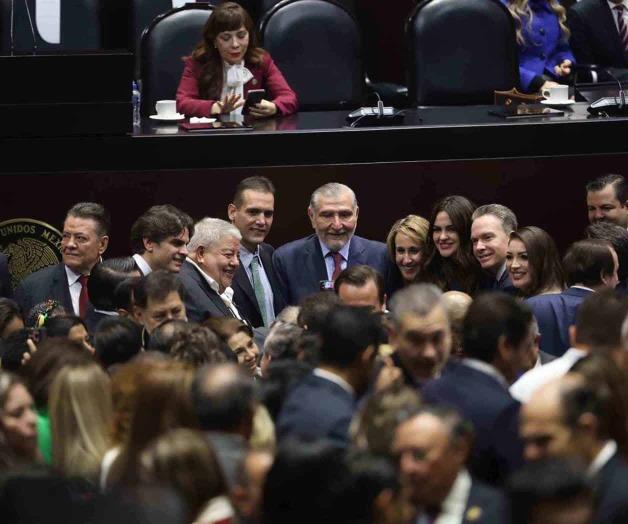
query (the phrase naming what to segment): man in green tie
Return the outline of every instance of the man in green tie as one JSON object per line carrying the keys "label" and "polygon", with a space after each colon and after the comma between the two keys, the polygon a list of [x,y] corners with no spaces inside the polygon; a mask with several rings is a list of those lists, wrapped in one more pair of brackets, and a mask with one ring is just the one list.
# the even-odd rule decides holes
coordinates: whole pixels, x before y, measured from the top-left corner
{"label": "man in green tie", "polygon": [[240,312],[254,327],[269,326],[277,314],[286,306],[272,263],[273,247],[264,242],[272,226],[274,215],[274,197],[275,189],[271,181],[264,177],[254,176],[242,180],[237,186],[234,197],[227,210],[229,219],[242,235],[240,250],[240,265],[233,280],[234,300]]}

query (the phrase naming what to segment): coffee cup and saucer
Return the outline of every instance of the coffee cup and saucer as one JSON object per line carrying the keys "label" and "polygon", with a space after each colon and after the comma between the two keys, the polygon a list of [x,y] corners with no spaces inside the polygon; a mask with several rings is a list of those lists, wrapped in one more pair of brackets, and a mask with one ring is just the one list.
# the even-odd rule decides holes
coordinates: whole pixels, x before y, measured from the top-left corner
{"label": "coffee cup and saucer", "polygon": [[563,85],[559,85],[544,89],[541,93],[545,99],[541,100],[541,104],[556,106],[564,106],[571,105],[575,103],[575,101],[569,98],[569,86]]}
{"label": "coffee cup and saucer", "polygon": [[176,112],[176,100],[160,100],[156,102],[156,108],[157,114],[153,115],[149,115],[151,119],[161,121],[178,121],[183,120],[185,116]]}

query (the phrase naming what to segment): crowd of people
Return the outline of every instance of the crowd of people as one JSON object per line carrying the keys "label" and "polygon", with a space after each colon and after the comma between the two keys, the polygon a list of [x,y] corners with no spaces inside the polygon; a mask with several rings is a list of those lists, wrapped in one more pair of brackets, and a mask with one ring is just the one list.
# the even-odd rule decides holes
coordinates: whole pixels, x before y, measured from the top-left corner
{"label": "crowd of people", "polygon": [[[558,0],[500,0],[511,14],[516,31],[516,40],[518,48],[520,85],[516,86],[526,93],[541,93],[560,84],[570,84],[578,61],[580,80],[597,81],[624,75],[628,65],[628,9],[622,0],[610,0],[606,3],[595,0],[580,0],[568,12]],[[263,118],[294,113],[298,108],[298,98],[267,51],[258,46],[253,19],[244,8],[234,2],[222,2],[215,9],[205,25],[200,42],[185,60],[185,66],[176,95],[178,113],[195,117],[246,113],[255,118]],[[245,106],[249,91],[264,89],[262,101]],[[609,73],[608,68],[614,69],[615,73]]]}
{"label": "crowd of people", "polygon": [[106,259],[111,219],[102,204],[81,201],[70,208],[63,224],[61,262],[28,275],[9,297],[0,298],[0,509],[2,522],[38,522],[63,518],[72,522],[286,523],[290,522],[431,523],[628,523],[628,392],[626,380],[628,341],[626,282],[628,271],[628,197],[624,178],[606,174],[585,187],[590,226],[561,258],[550,234],[535,226],[519,226],[514,211],[498,203],[477,206],[461,195],[448,196],[435,203],[429,219],[411,214],[393,223],[385,243],[355,235],[360,210],[355,193],[345,184],[329,183],[313,190],[307,210],[314,233],[275,249],[265,242],[273,223],[275,188],[269,179],[254,175],[239,182],[224,219],[207,217],[197,220],[171,205],[155,205],[138,217],[130,231],[131,256]]}

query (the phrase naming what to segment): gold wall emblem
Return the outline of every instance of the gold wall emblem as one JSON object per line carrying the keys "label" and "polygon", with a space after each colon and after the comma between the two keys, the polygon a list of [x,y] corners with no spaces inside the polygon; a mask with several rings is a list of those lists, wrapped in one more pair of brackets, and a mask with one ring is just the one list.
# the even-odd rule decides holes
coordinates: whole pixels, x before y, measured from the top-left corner
{"label": "gold wall emblem", "polygon": [[0,251],[8,256],[8,263],[12,284],[15,289],[22,279],[34,272],[45,267],[59,263],[61,259],[61,232],[47,223],[27,218],[19,218],[0,222]]}

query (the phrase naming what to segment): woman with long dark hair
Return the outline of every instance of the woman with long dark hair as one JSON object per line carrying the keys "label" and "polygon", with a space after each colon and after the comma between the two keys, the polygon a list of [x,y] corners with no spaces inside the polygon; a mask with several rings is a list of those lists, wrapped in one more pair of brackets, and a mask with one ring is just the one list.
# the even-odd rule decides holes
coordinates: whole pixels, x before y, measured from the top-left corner
{"label": "woman with long dark hair", "polygon": [[426,247],[425,266],[419,274],[420,280],[433,283],[445,291],[455,290],[471,294],[477,291],[480,278],[480,267],[472,252],[470,237],[471,219],[475,206],[466,197],[454,195],[443,198],[437,202],[433,208],[430,219],[430,226],[427,238]]}
{"label": "woman with long dark hair", "polygon": [[529,297],[542,294],[559,293],[565,289],[565,277],[555,243],[551,236],[540,228],[533,226],[526,226],[518,229],[511,234],[506,257],[506,265],[514,286],[522,297]]}
{"label": "woman with long dark hair", "polygon": [[188,116],[206,117],[211,115],[241,113],[247,93],[251,90],[266,89],[266,95],[264,99],[250,108],[250,115],[257,118],[269,117],[278,114],[291,114],[297,111],[297,98],[269,54],[257,45],[253,21],[247,12],[239,5],[233,2],[224,2],[214,9],[203,30],[203,38],[189,57],[185,58],[185,67],[177,92],[177,111]]}

